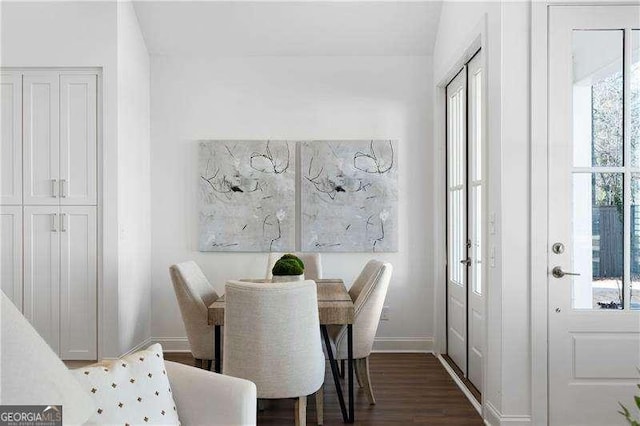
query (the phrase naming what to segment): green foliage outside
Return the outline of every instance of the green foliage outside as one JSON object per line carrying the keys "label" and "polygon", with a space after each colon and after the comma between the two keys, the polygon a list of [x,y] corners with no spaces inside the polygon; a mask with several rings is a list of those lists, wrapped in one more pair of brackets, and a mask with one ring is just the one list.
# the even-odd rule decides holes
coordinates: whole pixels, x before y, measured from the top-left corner
{"label": "green foliage outside", "polygon": [[[629,409],[620,402],[621,409],[620,414],[623,415],[628,422],[630,426],[640,426],[640,419],[636,418],[632,414]],[[635,404],[640,412],[640,395],[636,395],[634,398]],[[636,386],[640,389],[640,384]]]}
{"label": "green foliage outside", "polygon": [[304,270],[304,264],[301,259],[291,254],[285,254],[275,263],[271,273],[275,276],[292,275],[299,275],[303,274]]}

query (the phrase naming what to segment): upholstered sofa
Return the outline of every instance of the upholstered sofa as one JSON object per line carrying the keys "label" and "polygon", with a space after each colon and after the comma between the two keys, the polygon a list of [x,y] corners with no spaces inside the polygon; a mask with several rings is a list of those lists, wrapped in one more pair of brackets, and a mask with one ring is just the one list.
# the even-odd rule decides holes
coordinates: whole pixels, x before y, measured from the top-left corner
{"label": "upholstered sofa", "polygon": [[[0,383],[0,405],[63,405],[63,424],[75,425],[85,423],[96,410],[94,401],[57,356],[22,315],[4,293],[0,291],[0,339]],[[256,386],[250,381],[218,374],[165,360],[165,367],[181,425],[256,425]]]}

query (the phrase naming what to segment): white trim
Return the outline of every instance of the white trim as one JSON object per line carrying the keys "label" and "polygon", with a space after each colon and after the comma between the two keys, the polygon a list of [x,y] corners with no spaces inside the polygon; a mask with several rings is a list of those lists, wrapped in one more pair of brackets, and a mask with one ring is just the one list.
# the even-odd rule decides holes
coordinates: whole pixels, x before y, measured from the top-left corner
{"label": "white trim", "polygon": [[429,337],[375,337],[372,352],[377,353],[433,353],[433,338]]}
{"label": "white trim", "polygon": [[533,2],[531,6],[531,92],[531,113],[530,190],[530,212],[531,216],[530,229],[530,237],[531,321],[531,424],[548,425],[548,303],[547,272],[548,218],[547,214],[548,194],[548,168],[547,123],[548,100],[547,71],[548,2]]}
{"label": "white trim", "polygon": [[152,343],[160,343],[162,346],[164,352],[190,352],[190,346],[187,337],[151,337],[150,339]]}
{"label": "white trim", "polygon": [[480,403],[476,399],[473,395],[447,362],[444,359],[440,354],[435,355],[447,372],[452,378],[456,384],[479,414],[482,416],[482,407]]}
{"label": "white trim", "polygon": [[123,358],[124,357],[132,354],[141,350],[145,349],[155,343],[151,337],[149,337],[144,340],[130,349],[130,350],[121,355],[119,358]]}
{"label": "white trim", "polygon": [[487,402],[484,407],[485,409],[485,416],[484,421],[486,425],[491,426],[500,426],[504,425],[511,426],[528,426],[532,424],[531,416],[521,415],[504,415],[498,410],[489,402]]}
{"label": "white trim", "polygon": [[[372,352],[377,353],[432,353],[433,349],[433,338],[429,337],[385,337],[385,338],[375,338]],[[187,337],[152,337],[145,340],[146,344],[160,343],[165,352],[190,352],[189,343]]]}

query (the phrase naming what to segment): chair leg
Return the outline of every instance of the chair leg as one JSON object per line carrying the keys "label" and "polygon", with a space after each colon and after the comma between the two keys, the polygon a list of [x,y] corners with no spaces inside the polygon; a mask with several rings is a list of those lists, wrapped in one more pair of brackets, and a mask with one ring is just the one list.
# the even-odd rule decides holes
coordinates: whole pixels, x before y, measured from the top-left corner
{"label": "chair leg", "polygon": [[365,368],[363,361],[363,359],[355,359],[354,362],[354,369],[355,377],[356,377],[359,388],[363,388],[363,383],[362,374]]}
{"label": "chair leg", "polygon": [[195,361],[195,367],[200,368],[202,368],[203,360],[198,358],[196,358]]}
{"label": "chair leg", "polygon": [[297,398],[295,404],[295,426],[306,426],[306,416],[307,396],[302,396]]}
{"label": "chair leg", "polygon": [[367,396],[370,404],[375,405],[376,403],[372,388],[371,380],[370,378],[369,357],[367,357],[363,359],[362,358],[360,366],[365,368],[360,368],[360,370],[365,370],[362,373],[362,378],[364,382],[363,385],[367,392]]}
{"label": "chair leg", "polygon": [[323,386],[321,386],[319,390],[315,393],[316,408],[317,422],[318,425],[323,425],[323,420],[324,416],[323,413],[324,405],[324,401]]}
{"label": "chair leg", "polygon": [[206,369],[209,371],[211,371],[212,365],[213,360],[207,360]]}

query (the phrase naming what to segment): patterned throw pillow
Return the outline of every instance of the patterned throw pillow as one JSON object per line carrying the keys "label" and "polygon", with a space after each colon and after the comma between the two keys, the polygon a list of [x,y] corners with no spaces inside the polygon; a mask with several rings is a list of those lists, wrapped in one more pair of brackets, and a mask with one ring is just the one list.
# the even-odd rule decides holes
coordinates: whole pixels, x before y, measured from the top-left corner
{"label": "patterned throw pillow", "polygon": [[163,424],[180,425],[175,404],[164,364],[161,344],[155,344],[146,349],[105,364],[99,364],[71,371],[95,402],[96,411],[88,421],[89,424],[130,425]]}

